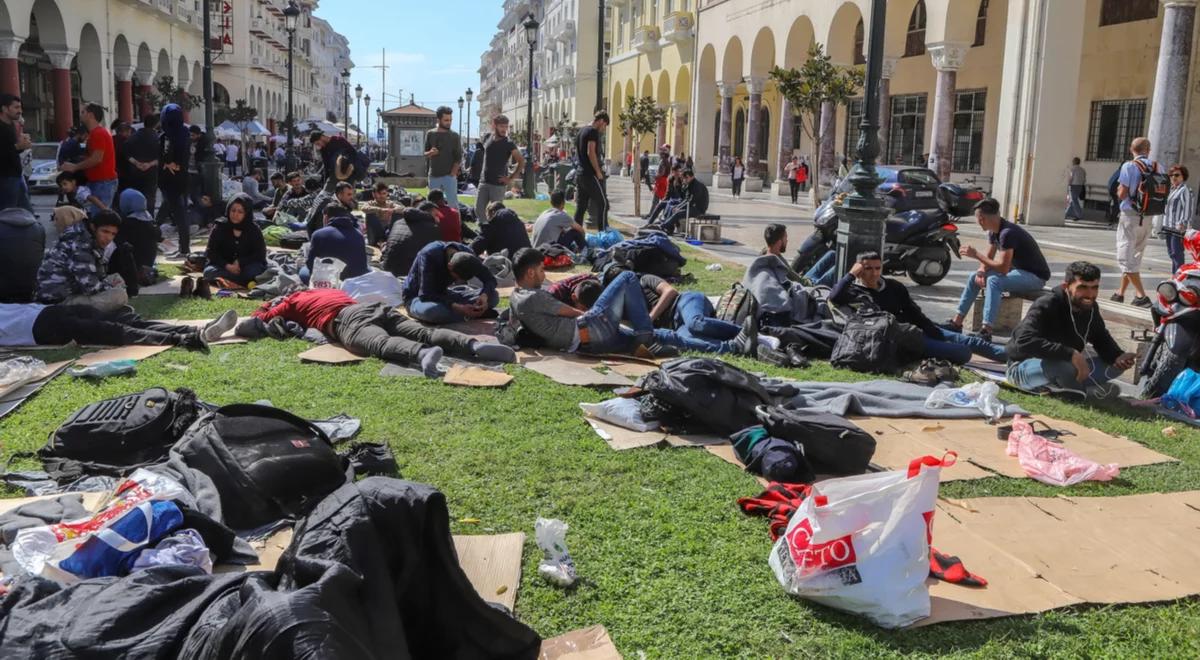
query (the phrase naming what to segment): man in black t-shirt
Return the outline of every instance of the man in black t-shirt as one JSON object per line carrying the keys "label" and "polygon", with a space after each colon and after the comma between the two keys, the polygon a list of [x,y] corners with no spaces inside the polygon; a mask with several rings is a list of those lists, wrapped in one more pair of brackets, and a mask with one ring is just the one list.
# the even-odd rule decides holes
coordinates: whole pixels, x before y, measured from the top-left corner
{"label": "man in black t-shirt", "polygon": [[576,223],[582,225],[585,212],[589,214],[595,227],[600,231],[606,230],[608,205],[604,183],[605,175],[602,167],[601,134],[608,126],[610,122],[608,112],[598,111],[594,116],[593,123],[579,131],[576,144],[579,167],[576,179],[576,209],[574,219]]}
{"label": "man in black t-shirt", "polygon": [[134,133],[124,145],[124,156],[129,176],[128,187],[140,191],[146,199],[147,209],[153,216],[156,210],[160,144],[156,130],[160,118],[157,113],[148,113],[143,118],[143,127]]}
{"label": "man in black t-shirt", "polygon": [[27,186],[21,161],[21,153],[32,146],[29,136],[20,131],[19,123],[22,115],[22,102],[17,96],[4,92],[0,97],[0,209],[19,207],[33,213],[31,201]]}
{"label": "man in black t-shirt", "polygon": [[[512,181],[519,181],[525,165],[525,160],[516,144],[508,138],[509,120],[505,115],[498,115],[492,120],[493,132],[483,145],[483,161],[476,199],[476,216],[480,223],[487,223],[486,211],[490,202],[504,201],[506,189]],[[509,170],[510,160],[515,162],[516,169],[510,174]]]}
{"label": "man in black t-shirt", "polygon": [[1036,292],[1042,290],[1050,276],[1050,269],[1036,241],[1025,229],[1001,218],[999,202],[990,198],[976,203],[975,214],[980,227],[988,234],[989,246],[986,255],[970,245],[962,246],[959,254],[964,258],[977,260],[980,264],[978,271],[968,280],[960,299],[957,315],[947,323],[947,329],[961,333],[964,319],[982,289],[984,293],[983,323],[979,335],[990,342],[992,327],[999,313],[999,305],[1004,292]]}

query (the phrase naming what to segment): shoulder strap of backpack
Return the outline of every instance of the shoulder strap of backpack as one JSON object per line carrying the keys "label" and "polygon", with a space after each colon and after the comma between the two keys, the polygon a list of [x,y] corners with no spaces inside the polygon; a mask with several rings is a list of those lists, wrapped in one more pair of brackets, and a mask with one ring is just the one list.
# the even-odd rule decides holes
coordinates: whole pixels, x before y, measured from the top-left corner
{"label": "shoulder strap of backpack", "polygon": [[290,412],[275,407],[244,403],[226,405],[217,409],[216,414],[232,417],[245,416],[252,416],[267,417],[280,420],[307,429],[322,440],[328,445],[333,446],[327,434],[315,424]]}

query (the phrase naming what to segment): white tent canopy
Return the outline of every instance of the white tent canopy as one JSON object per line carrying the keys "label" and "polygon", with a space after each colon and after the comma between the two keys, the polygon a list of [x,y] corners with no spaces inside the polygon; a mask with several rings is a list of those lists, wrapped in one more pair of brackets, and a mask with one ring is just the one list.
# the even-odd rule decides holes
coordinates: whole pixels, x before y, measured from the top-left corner
{"label": "white tent canopy", "polygon": [[[242,137],[242,130],[240,126],[231,120],[227,120],[216,127],[214,133],[217,138],[222,139],[234,139]],[[257,120],[252,120],[246,124],[245,134],[248,136],[271,136],[270,131]]]}

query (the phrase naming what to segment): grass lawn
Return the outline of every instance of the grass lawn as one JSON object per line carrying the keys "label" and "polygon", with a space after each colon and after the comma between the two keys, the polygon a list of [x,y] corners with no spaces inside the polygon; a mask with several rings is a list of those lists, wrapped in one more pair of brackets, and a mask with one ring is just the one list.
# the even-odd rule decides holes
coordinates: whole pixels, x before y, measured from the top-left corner
{"label": "grass lawn", "polygon": [[[765,561],[771,546],[765,522],[740,515],[733,500],[761,490],[753,478],[703,451],[688,449],[611,450],[582,422],[577,403],[606,399],[604,391],[558,385],[531,371],[509,367],[516,380],[505,390],[455,388],[418,378],[381,378],[377,359],[339,367],[299,363],[296,355],[309,347],[303,341],[267,341],[215,347],[209,355],[173,350],[139,363],[138,374],[92,382],[59,377],[0,423],[3,456],[36,449],[71,411],[89,402],[154,386],[191,387],[204,399],[220,404],[265,399],[303,416],[322,417],[344,412],[363,419],[362,439],[388,442],[396,452],[404,478],[435,485],[448,495],[455,534],[524,531],[528,536],[516,608],[519,617],[547,637],[592,624],[605,624],[625,657],[705,658],[710,657],[877,657],[915,654],[987,657],[1200,657],[1200,605],[1193,599],[1155,606],[1078,608],[1003,620],[944,624],[906,632],[884,632],[859,619],[786,596]],[[1027,480],[996,478],[945,485],[942,494],[953,498],[995,495],[1114,495],[1195,488],[1200,482],[1200,430],[1180,426],[1176,437],[1163,437],[1164,419],[1121,409],[1104,409],[1006,393],[1004,397],[1031,410],[1127,436],[1183,461],[1177,464],[1126,469],[1115,483],[1080,485],[1063,491]],[[553,587],[537,577],[538,551],[531,536],[537,516],[563,518],[570,526],[567,540],[582,580],[570,591]],[[255,304],[241,300],[184,301],[164,296],[135,299],[140,312],[160,318],[210,318],[231,307],[247,312]],[[732,362],[757,371],[812,380],[863,380],[863,376],[820,365],[801,371],[780,369],[740,358]],[[741,274],[733,267],[714,273],[704,270],[699,251],[687,252],[698,289],[716,294]],[[477,517],[478,525],[456,522]]]}

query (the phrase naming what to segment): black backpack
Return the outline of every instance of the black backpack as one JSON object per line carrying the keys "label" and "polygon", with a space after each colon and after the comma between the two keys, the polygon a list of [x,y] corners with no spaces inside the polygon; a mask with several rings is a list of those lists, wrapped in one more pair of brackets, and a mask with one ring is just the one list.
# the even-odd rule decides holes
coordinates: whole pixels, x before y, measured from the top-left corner
{"label": "black backpack", "polygon": [[253,529],[285,518],[297,518],[305,514],[319,501],[351,478],[346,461],[336,453],[327,435],[313,423],[281,409],[255,404],[236,404],[221,407],[198,420],[173,447],[188,466],[203,473],[211,479],[220,495],[224,522],[235,530]]}
{"label": "black backpack", "polygon": [[86,476],[122,476],[137,468],[163,461],[172,446],[205,408],[192,391],[182,388],[173,393],[158,387],[136,393],[92,403],[72,413],[50,436],[46,444],[36,454],[51,478],[62,485]]}
{"label": "black backpack", "polygon": [[801,447],[802,454],[817,474],[841,476],[861,474],[866,471],[876,448],[875,438],[843,417],[827,413],[813,413],[801,412],[781,406],[764,406],[756,410],[757,417],[772,437],[782,439]]}
{"label": "black backpack", "polygon": [[1140,179],[1133,202],[1134,207],[1141,216],[1155,216],[1164,214],[1171,187],[1169,176],[1160,171],[1157,162],[1146,163],[1139,159],[1134,159],[1134,163],[1140,174]]}
{"label": "black backpack", "polygon": [[646,393],[639,401],[644,417],[659,420],[672,429],[685,429],[722,435],[727,435],[758,423],[754,413],[756,406],[770,404],[775,397],[795,393],[791,386],[773,386],[770,390],[755,376],[722,360],[710,358],[677,358],[664,363],[659,369],[642,377],[638,385]]}
{"label": "black backpack", "polygon": [[739,282],[734,282],[728,290],[721,295],[715,307],[716,318],[740,325],[753,310],[755,302],[753,295]]}
{"label": "black backpack", "polygon": [[897,322],[893,314],[865,306],[847,315],[843,330],[834,346],[830,360],[832,366],[861,372],[876,373],[893,373],[897,366],[897,338],[899,330]]}

